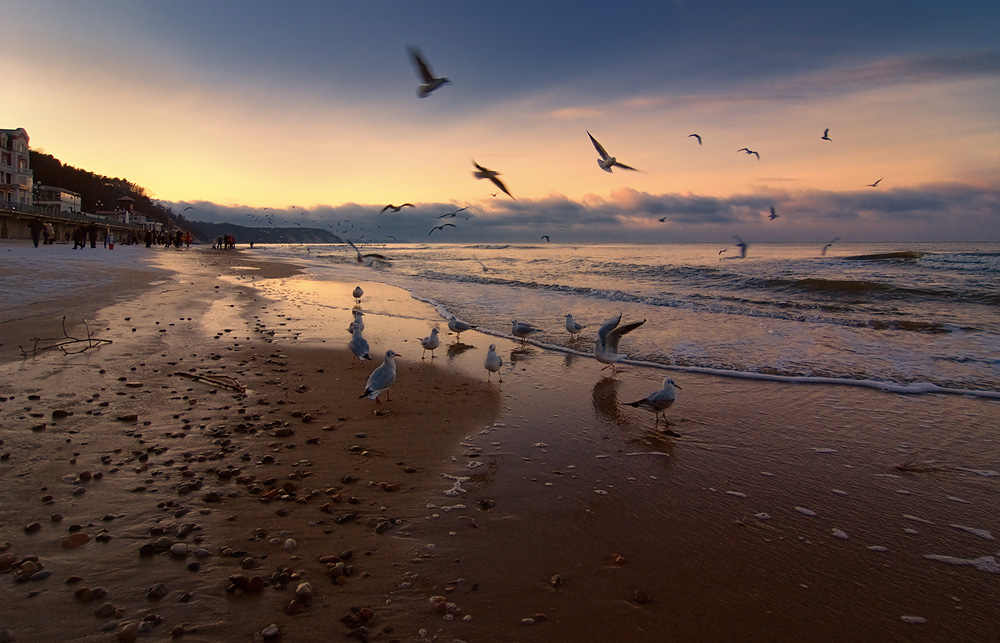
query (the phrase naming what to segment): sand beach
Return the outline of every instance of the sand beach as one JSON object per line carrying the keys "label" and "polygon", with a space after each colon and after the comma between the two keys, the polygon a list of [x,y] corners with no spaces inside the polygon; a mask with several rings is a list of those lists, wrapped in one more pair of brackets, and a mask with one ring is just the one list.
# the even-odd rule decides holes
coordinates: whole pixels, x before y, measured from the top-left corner
{"label": "sand beach", "polygon": [[[683,390],[667,414],[674,437],[653,426],[653,414],[624,405],[658,388],[664,371],[629,365],[614,377],[594,360],[467,330],[459,344],[434,308],[378,281],[315,282],[293,265],[276,263],[250,251],[174,250],[127,247],[92,252],[9,242],[0,245],[0,626],[3,642],[185,640],[200,642],[373,640],[377,641],[997,641],[1000,559],[1000,402],[956,395],[901,395],[857,387],[742,380],[695,373],[672,374]],[[383,405],[359,398],[368,375],[389,348],[400,354],[397,381]],[[374,362],[355,366],[347,346],[357,284]],[[482,359],[493,342],[504,359],[503,382],[488,382]],[[443,338],[434,358],[421,359],[420,339],[436,324]],[[56,340],[88,338],[46,350]]]}

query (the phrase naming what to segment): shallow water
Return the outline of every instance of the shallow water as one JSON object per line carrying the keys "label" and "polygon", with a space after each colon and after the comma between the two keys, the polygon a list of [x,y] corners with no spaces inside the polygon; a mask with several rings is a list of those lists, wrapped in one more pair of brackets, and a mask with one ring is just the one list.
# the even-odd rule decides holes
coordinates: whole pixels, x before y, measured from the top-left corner
{"label": "shallow water", "polygon": [[[528,246],[391,245],[365,249],[385,255],[390,261],[359,265],[350,246],[298,245],[255,247],[254,255],[305,263],[311,280],[375,280],[404,288],[415,297],[437,306],[443,317],[451,313],[491,334],[510,337],[510,320],[526,321],[542,329],[531,340],[550,348],[591,355],[593,338],[602,321],[621,313],[626,321],[646,319],[646,323],[621,343],[632,361],[658,366],[742,376],[844,381],[906,392],[951,390],[993,396],[1000,394],[1000,244],[834,244],[822,255],[822,245],[764,244],[750,246],[746,259],[738,259],[735,248],[709,244],[572,246],[552,244]],[[567,312],[587,326],[581,340],[572,340],[563,325]],[[270,295],[282,297],[272,286]]]}

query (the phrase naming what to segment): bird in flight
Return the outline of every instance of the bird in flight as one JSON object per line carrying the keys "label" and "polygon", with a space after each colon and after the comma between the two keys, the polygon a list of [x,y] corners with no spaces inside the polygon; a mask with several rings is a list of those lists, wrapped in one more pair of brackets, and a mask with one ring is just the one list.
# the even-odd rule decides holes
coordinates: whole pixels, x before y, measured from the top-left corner
{"label": "bird in flight", "polygon": [[832,241],[828,243],[823,246],[821,251],[821,255],[825,256],[827,249],[832,246],[835,242],[839,241],[839,237],[835,237]]}
{"label": "bird in flight", "polygon": [[549,242],[551,241],[549,235],[543,235],[539,238],[542,239],[543,239],[547,242]]}
{"label": "bird in flight", "polygon": [[735,244],[740,250],[740,258],[745,258],[747,253],[748,244],[739,237],[734,235],[733,237],[737,243]]}
{"label": "bird in flight", "polygon": [[184,211],[190,210],[194,209],[193,206],[188,206],[184,208]]}
{"label": "bird in flight", "polygon": [[751,150],[745,147],[738,150],[736,151],[739,152],[743,151],[748,155],[755,155],[757,158],[757,160],[760,160],[760,156],[758,152]]}
{"label": "bird in flight", "polygon": [[347,241],[356,252],[357,254],[357,262],[360,264],[373,264],[375,260],[382,261],[389,261],[389,259],[383,255],[375,253],[362,254],[349,238]]}
{"label": "bird in flight", "polygon": [[884,180],[881,178],[871,184],[867,184],[867,187],[877,187],[882,180]]}
{"label": "bird in flight", "polygon": [[658,221],[662,223],[667,221],[668,217],[665,216],[658,219]]}
{"label": "bird in flight", "polygon": [[468,206],[461,208],[449,213],[444,214],[437,217],[438,219],[451,217],[453,218],[459,213],[463,211],[468,209]]}
{"label": "bird in flight", "polygon": [[472,162],[477,171],[473,173],[474,177],[478,179],[488,179],[502,191],[513,199],[514,198],[502,181],[498,178],[501,173],[485,168],[472,160]]}
{"label": "bird in flight", "polygon": [[826,128],[821,138],[823,140],[831,141],[833,140],[829,138],[829,128]]}
{"label": "bird in flight", "polygon": [[645,323],[645,319],[638,322],[633,322],[619,326],[622,316],[620,313],[617,317],[613,317],[603,323],[598,332],[598,338],[595,343],[594,353],[597,360],[607,365],[600,370],[611,368],[613,373],[617,370],[614,364],[627,358],[626,354],[618,352],[620,340],[626,333],[630,332]]}
{"label": "bird in flight", "polygon": [[430,68],[417,48],[411,47],[409,51],[411,59],[422,81],[417,90],[418,97],[423,98],[428,96],[434,91],[442,86],[451,82],[448,78],[442,77],[435,77]]}
{"label": "bird in flight", "polygon": [[391,204],[386,205],[380,212],[380,214],[385,212],[389,210],[396,213],[400,212],[402,208],[407,207],[416,207],[410,203],[405,203],[398,206]]}
{"label": "bird in flight", "polygon": [[776,217],[777,219],[779,215],[777,215],[776,211],[774,206],[770,206],[770,213],[768,216],[769,220],[773,221]]}
{"label": "bird in flight", "polygon": [[700,135],[696,133],[691,134],[687,136],[689,137],[693,137],[697,139],[699,145],[703,144],[702,143],[702,139]]}
{"label": "bird in flight", "polygon": [[442,230],[446,227],[458,227],[453,224],[449,223],[446,223],[441,225],[433,227],[429,232],[428,235],[429,237],[434,231],[438,230]]}
{"label": "bird in flight", "polygon": [[618,162],[616,158],[609,155],[604,148],[588,131],[588,135],[594,146],[601,158],[597,160],[599,165],[605,172],[612,173],[612,167],[618,167],[622,169],[633,171],[639,171],[634,168]]}

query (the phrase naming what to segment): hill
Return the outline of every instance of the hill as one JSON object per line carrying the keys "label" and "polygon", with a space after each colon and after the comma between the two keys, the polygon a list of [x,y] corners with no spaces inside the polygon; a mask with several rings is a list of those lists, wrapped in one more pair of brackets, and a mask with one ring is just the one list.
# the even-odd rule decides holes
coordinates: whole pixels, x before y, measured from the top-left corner
{"label": "hill", "polygon": [[217,237],[225,235],[232,235],[238,243],[247,243],[251,241],[257,243],[343,243],[341,238],[324,229],[296,227],[250,227],[227,223],[215,223],[195,221],[190,221],[192,228],[198,230],[202,239],[206,241],[214,241]]}

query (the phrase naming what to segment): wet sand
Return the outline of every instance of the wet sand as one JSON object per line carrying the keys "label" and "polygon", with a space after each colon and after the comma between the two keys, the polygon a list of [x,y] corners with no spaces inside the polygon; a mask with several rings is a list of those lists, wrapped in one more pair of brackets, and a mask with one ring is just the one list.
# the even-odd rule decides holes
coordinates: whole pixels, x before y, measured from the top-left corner
{"label": "wet sand", "polygon": [[[31,315],[6,315],[0,327],[2,526],[0,626],[18,641],[114,641],[140,628],[139,640],[258,641],[273,623],[282,641],[325,641],[353,634],[368,640],[556,641],[738,641],[991,641],[996,635],[999,464],[996,430],[1000,409],[995,401],[946,396],[903,396],[846,387],[782,384],[672,372],[683,391],[668,413],[676,439],[653,427],[652,414],[621,405],[657,389],[664,372],[632,366],[612,378],[596,362],[467,331],[458,345],[434,309],[378,282],[363,283],[366,335],[376,356],[389,347],[402,355],[391,402],[379,406],[357,398],[374,363],[352,367],[347,345],[354,283],[314,282],[290,267],[258,261],[252,252],[135,250],[139,262],[103,295],[30,302]],[[75,355],[47,351],[26,360],[11,351],[67,311],[85,317],[93,335],[113,341]],[[505,361],[502,384],[486,382],[482,362],[487,344],[496,342]],[[436,359],[421,360],[419,341],[435,323],[444,331]],[[233,377],[244,393],[181,374]],[[42,565],[34,581],[17,570],[34,555]],[[292,601],[302,582],[311,584],[311,598]],[[63,547],[74,532],[90,537],[74,548]],[[0,279],[16,266],[0,262]]]}

